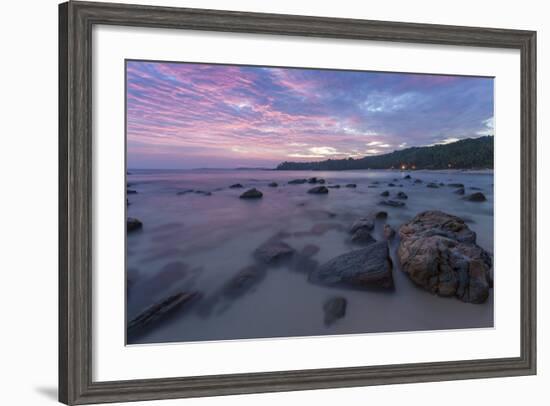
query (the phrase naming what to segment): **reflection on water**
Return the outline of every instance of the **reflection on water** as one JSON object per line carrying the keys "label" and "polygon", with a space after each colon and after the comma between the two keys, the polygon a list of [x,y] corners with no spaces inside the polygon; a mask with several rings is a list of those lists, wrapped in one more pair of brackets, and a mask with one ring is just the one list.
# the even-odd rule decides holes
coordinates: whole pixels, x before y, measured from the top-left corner
{"label": "reflection on water", "polygon": [[[127,183],[138,193],[129,195],[128,215],[143,221],[143,229],[127,235],[127,320],[131,320],[149,306],[179,292],[200,292],[200,297],[157,323],[143,334],[128,337],[128,344],[294,336],[487,327],[493,326],[493,292],[485,304],[464,303],[454,298],[440,298],[416,287],[400,269],[395,254],[397,239],[391,242],[395,291],[364,291],[321,286],[307,282],[307,269],[355,248],[349,241],[348,228],[355,219],[381,209],[389,213],[387,222],[396,229],[421,211],[437,209],[463,218],[478,237],[478,245],[493,253],[493,172],[419,171],[411,173],[412,179],[405,179],[406,174],[396,171],[296,172],[250,170],[154,171],[132,170]],[[284,237],[284,241],[299,252],[308,252],[300,262],[292,261],[260,271],[261,276],[249,281],[245,268],[255,276],[253,252],[258,246],[277,235]],[[288,180],[313,176],[326,179],[328,185],[356,183],[356,188],[331,188],[327,195],[308,194],[310,184],[288,185]],[[346,316],[327,326],[324,321],[323,304],[336,295],[347,299]],[[479,189],[487,196],[487,203],[464,202],[451,187],[427,188],[427,182],[464,183],[467,195]],[[403,190],[408,196],[405,208],[379,207],[380,193],[389,189],[390,197]],[[263,198],[248,200],[238,198],[242,192],[253,187],[263,192]],[[381,241],[383,224],[378,222],[372,236]],[[239,182],[244,188],[229,188]],[[275,180],[279,187],[267,186]],[[413,183],[416,178],[422,179],[424,183]]]}

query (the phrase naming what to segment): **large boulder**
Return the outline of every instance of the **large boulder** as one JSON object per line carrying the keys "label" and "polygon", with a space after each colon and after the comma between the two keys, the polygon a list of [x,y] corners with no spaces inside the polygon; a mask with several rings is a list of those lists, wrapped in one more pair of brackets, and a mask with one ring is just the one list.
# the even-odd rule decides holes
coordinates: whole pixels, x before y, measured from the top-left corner
{"label": "large boulder", "polygon": [[392,262],[390,257],[387,243],[385,242],[375,242],[362,249],[352,251],[333,258],[309,274],[309,280],[313,282],[331,286],[332,285],[346,285],[359,288],[381,288],[388,289],[393,287],[392,266]]}
{"label": "large boulder", "polygon": [[417,215],[409,222],[401,226],[399,230],[400,242],[397,253],[402,269],[411,279],[416,284],[431,292],[440,296],[455,296],[465,302],[482,303],[487,300],[489,293],[489,277],[492,264],[492,259],[490,254],[476,244],[476,234],[465,223],[461,218],[438,211],[427,211]]}

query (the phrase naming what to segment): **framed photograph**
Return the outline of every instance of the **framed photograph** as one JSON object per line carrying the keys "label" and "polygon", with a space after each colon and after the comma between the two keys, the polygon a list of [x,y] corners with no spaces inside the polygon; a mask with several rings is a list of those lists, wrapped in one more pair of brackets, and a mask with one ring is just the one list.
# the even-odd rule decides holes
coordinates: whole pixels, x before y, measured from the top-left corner
{"label": "framed photograph", "polygon": [[59,7],[59,264],[59,400],[67,405],[524,375],[536,374],[535,288],[536,208],[536,32],[526,31],[70,1]]}

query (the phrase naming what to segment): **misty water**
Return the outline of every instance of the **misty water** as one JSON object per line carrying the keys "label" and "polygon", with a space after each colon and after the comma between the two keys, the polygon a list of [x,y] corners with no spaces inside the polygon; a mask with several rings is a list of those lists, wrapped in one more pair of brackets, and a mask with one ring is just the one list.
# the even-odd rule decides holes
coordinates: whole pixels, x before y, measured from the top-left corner
{"label": "misty water", "polygon": [[[390,243],[395,289],[390,291],[349,289],[340,287],[328,287],[310,283],[307,274],[290,263],[268,268],[266,275],[253,289],[238,297],[219,297],[220,289],[243,268],[254,263],[253,250],[276,234],[285,233],[284,241],[298,251],[311,244],[320,247],[312,259],[321,264],[341,254],[360,248],[349,241],[348,227],[358,218],[380,210],[388,212],[387,223],[396,229],[422,211],[436,209],[461,217],[477,235],[477,244],[493,253],[493,172],[445,171],[411,171],[412,180],[405,179],[407,172],[385,171],[300,172],[256,170],[198,170],[190,171],[130,170],[127,180],[136,194],[128,194],[127,215],[143,221],[143,228],[127,235],[127,321],[131,320],[149,306],[179,291],[198,291],[202,297],[187,308],[183,307],[142,334],[128,337],[128,344],[365,333],[493,327],[493,291],[484,304],[464,303],[455,298],[438,297],[418,287],[400,270],[395,251],[399,241],[398,236]],[[327,185],[356,183],[358,187],[333,189],[326,195],[307,194],[311,184],[288,185],[290,179],[314,177],[326,179]],[[345,297],[348,303],[345,316],[329,326],[324,323],[323,303],[336,296]],[[452,187],[426,188],[427,182],[464,183],[467,194],[480,189],[487,198],[487,202],[467,202],[457,195]],[[404,208],[379,207],[381,191],[390,191],[390,199],[400,190],[409,195]],[[263,198],[247,200],[238,198],[242,192],[253,187],[263,191]],[[382,241],[382,222],[377,222],[373,237]],[[212,194],[189,193],[176,194],[189,189],[204,191]],[[243,189],[228,188],[234,183],[242,183]],[[279,187],[267,187],[273,181],[278,183]],[[388,188],[389,181],[398,186]],[[418,177],[423,183],[413,183]]]}

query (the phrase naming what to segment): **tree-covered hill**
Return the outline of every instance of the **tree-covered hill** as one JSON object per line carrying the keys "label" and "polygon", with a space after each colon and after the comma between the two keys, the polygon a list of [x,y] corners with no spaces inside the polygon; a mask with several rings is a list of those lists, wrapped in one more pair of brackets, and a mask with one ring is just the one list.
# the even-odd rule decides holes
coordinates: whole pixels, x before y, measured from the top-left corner
{"label": "tree-covered hill", "polygon": [[341,170],[406,168],[407,169],[472,169],[493,168],[494,140],[492,136],[484,136],[476,139],[468,138],[451,143],[422,147],[413,147],[381,155],[364,157],[359,159],[352,158],[320,161],[316,162],[283,162],[277,166],[276,170]]}

